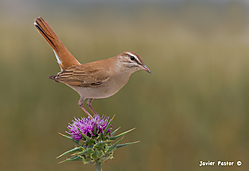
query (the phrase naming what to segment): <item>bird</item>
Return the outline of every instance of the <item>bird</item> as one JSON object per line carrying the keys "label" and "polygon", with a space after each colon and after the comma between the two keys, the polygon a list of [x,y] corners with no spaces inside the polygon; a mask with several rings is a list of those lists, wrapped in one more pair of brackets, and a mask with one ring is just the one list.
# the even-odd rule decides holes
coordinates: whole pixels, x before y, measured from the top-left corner
{"label": "bird", "polygon": [[58,63],[60,67],[61,71],[55,75],[48,76],[48,77],[56,82],[63,83],[70,87],[77,92],[80,96],[78,103],[79,107],[91,118],[93,118],[91,114],[84,108],[83,103],[87,99],[87,105],[94,115],[97,114],[91,105],[94,99],[107,98],[117,93],[128,81],[132,73],[133,73],[139,70],[143,70],[149,73],[151,73],[150,69],[144,64],[143,60],[137,53],[130,51],[126,51],[119,54],[113,57],[92,62],[88,63],[82,64],[70,53],[49,25],[42,17],[37,17],[34,22],[34,26],[36,27],[38,31],[45,39],[52,48]]}

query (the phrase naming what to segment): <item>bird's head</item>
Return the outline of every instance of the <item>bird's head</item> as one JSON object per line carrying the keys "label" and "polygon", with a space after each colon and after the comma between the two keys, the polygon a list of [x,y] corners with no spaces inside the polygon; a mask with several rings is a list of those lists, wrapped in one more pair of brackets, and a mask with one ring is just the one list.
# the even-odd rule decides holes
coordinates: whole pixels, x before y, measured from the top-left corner
{"label": "bird's head", "polygon": [[142,59],[137,53],[129,51],[125,52],[124,52],[118,55],[118,60],[121,64],[123,68],[124,67],[126,71],[131,71],[131,73],[132,73],[139,70],[143,70],[149,73],[151,73],[151,71],[149,69],[144,63]]}

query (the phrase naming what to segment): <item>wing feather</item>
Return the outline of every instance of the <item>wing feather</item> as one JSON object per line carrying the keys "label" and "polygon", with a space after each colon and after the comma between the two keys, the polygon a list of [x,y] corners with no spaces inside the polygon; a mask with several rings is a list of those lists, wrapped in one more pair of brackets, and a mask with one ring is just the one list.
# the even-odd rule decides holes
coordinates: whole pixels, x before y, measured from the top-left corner
{"label": "wing feather", "polygon": [[55,79],[56,81],[64,83],[70,85],[85,87],[95,87],[99,86],[103,84],[108,80],[110,79],[108,73],[108,72],[105,68],[101,67],[98,67],[90,65],[77,65],[79,66],[75,66],[69,67],[64,70],[57,75]]}

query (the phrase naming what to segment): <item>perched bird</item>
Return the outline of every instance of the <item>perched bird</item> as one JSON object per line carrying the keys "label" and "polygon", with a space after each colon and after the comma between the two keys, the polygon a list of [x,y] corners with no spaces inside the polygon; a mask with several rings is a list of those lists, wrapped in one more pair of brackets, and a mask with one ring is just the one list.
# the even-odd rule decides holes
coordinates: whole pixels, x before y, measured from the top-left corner
{"label": "perched bird", "polygon": [[70,53],[57,36],[52,29],[44,19],[40,17],[35,19],[34,24],[37,29],[40,33],[50,45],[54,52],[56,58],[61,70],[57,75],[53,75],[49,77],[51,79],[57,82],[63,83],[75,90],[80,95],[80,99],[78,103],[79,107],[91,118],[92,118],[91,114],[83,107],[84,100],[88,98],[87,103],[88,106],[95,115],[96,113],[91,105],[93,100],[94,99],[106,98],[111,96],[118,92],[128,81],[132,73],[141,69],[151,73],[148,67],[144,63],[142,59],[139,55],[134,52],[124,52],[116,56],[110,58],[92,62],[84,64],[82,64]]}

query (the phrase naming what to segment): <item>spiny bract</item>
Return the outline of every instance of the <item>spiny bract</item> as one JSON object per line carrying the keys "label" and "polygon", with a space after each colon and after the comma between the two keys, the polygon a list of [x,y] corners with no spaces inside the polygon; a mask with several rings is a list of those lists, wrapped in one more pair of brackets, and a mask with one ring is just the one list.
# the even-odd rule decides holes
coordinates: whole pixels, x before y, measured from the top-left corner
{"label": "spiny bract", "polygon": [[[114,134],[120,129],[118,128],[111,133],[111,127],[112,127],[111,123],[114,117],[109,121],[108,120],[109,118],[103,115],[100,119],[100,116],[96,115],[91,119],[89,116],[88,118],[74,119],[72,124],[69,124],[67,133],[72,136],[60,134],[70,140],[77,144],[74,148],[65,152],[56,158],[62,157],[67,154],[71,154],[71,156],[59,163],[67,161],[83,161],[84,164],[102,164],[105,160],[113,158],[113,154],[116,149],[129,145],[137,143],[139,141],[123,144],[119,144],[125,134],[135,129],[134,128],[117,135]],[[112,142],[120,137],[120,139],[113,143]]]}

